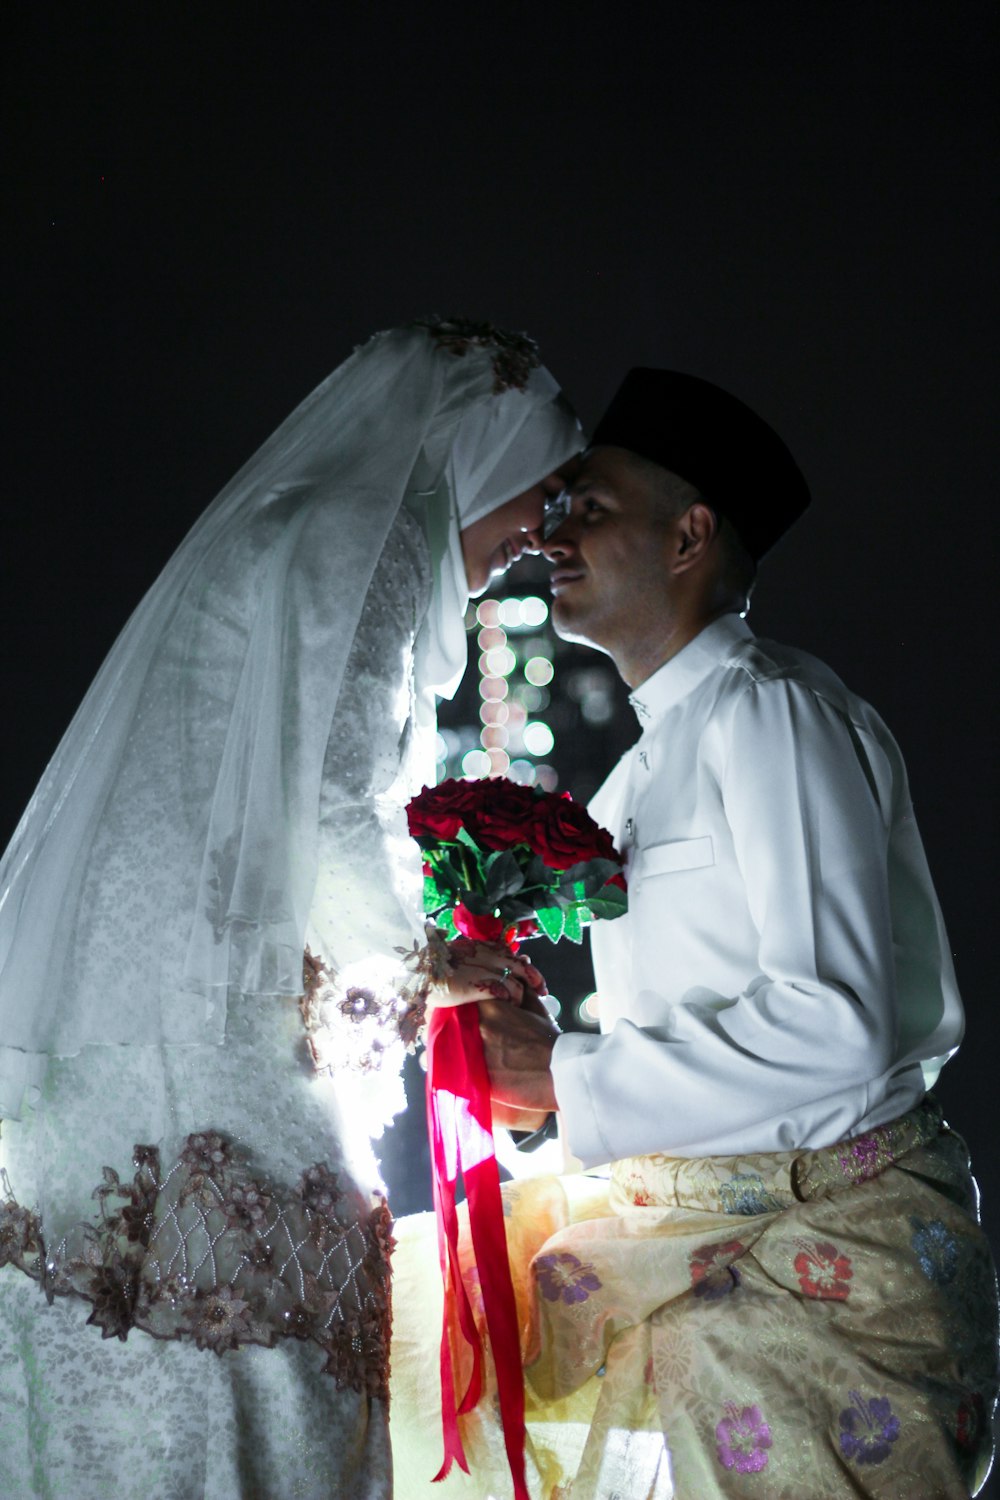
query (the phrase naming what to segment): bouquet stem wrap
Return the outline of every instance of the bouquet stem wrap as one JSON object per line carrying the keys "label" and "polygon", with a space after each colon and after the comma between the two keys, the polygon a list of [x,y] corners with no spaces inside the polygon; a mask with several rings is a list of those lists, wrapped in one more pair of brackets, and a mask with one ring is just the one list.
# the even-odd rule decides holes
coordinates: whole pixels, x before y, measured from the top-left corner
{"label": "bouquet stem wrap", "polygon": [[[440,1352],[444,1462],[434,1480],[445,1479],[454,1461],[469,1473],[456,1417],[473,1409],[481,1396],[483,1377],[483,1348],[461,1273],[458,1258],[458,1223],[455,1195],[458,1173],[462,1174],[490,1344],[496,1372],[501,1419],[516,1500],[529,1500],[524,1467],[524,1394],[516,1305],[510,1276],[498,1171],[493,1140],[489,1080],[479,1032],[478,1006],[437,1007],[430,1016],[427,1035],[427,1108],[432,1157],[433,1190],[445,1300]],[[458,1332],[472,1350],[472,1372],[465,1392],[457,1402],[450,1327],[453,1308]]]}

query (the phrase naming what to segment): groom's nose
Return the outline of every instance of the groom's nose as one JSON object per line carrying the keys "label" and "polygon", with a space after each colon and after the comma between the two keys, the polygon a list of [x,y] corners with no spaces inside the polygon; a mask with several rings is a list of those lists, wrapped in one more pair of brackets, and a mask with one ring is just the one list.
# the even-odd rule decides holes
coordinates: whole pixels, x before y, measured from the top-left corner
{"label": "groom's nose", "polygon": [[541,539],[539,549],[550,562],[555,562],[563,560],[572,553],[576,546],[576,540],[573,534],[570,517],[566,517],[557,526],[551,534]]}

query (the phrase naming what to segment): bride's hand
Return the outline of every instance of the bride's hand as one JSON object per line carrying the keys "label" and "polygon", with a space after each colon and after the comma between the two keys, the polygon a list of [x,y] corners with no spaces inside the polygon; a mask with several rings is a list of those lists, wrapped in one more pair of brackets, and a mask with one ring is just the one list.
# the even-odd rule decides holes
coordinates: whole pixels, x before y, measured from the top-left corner
{"label": "bride's hand", "polygon": [[526,959],[513,954],[503,944],[479,942],[459,936],[450,943],[450,971],[446,981],[432,988],[428,1001],[429,1009],[439,1006],[454,1006],[492,999],[506,1000],[518,1004],[548,992],[545,981],[539,970]]}

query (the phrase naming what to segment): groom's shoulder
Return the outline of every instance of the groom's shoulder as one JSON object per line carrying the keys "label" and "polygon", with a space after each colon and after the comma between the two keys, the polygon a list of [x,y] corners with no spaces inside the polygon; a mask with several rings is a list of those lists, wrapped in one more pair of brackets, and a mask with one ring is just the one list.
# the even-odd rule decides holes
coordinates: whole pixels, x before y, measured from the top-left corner
{"label": "groom's shoulder", "polygon": [[820,690],[836,690],[841,693],[849,691],[834,670],[819,658],[804,650],[769,638],[752,636],[734,643],[726,664],[731,671],[733,686],[740,688],[775,680],[795,681]]}

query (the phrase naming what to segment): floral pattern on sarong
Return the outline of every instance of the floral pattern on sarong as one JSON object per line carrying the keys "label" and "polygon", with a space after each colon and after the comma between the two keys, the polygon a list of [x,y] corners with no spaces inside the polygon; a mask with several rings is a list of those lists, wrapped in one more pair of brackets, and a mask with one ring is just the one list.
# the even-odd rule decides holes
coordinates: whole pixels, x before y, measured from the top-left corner
{"label": "floral pattern on sarong", "polygon": [[953,1282],[958,1270],[959,1248],[957,1239],[940,1219],[934,1219],[926,1223],[917,1216],[911,1216],[910,1222],[913,1229],[911,1244],[924,1275],[937,1286],[944,1287]]}
{"label": "floral pattern on sarong", "polygon": [[771,1432],[758,1406],[750,1405],[739,1408],[733,1403],[726,1403],[727,1416],[718,1423],[715,1430],[718,1444],[718,1460],[723,1467],[741,1473],[759,1473],[767,1467],[772,1440]]}
{"label": "floral pattern on sarong", "polygon": [[591,1268],[570,1253],[554,1253],[537,1257],[534,1263],[535,1277],[544,1297],[553,1302],[561,1300],[568,1305],[586,1301],[593,1292],[600,1290],[602,1283]]}
{"label": "floral pattern on sarong", "polygon": [[738,1267],[732,1262],[745,1253],[745,1247],[738,1239],[718,1244],[708,1244],[700,1247],[691,1255],[690,1266],[691,1283],[695,1297],[710,1302],[718,1301],[735,1291],[740,1284],[741,1277]]}
{"label": "floral pattern on sarong", "polygon": [[808,1297],[831,1300],[846,1301],[850,1293],[849,1283],[853,1276],[852,1260],[829,1242],[811,1242],[799,1239],[797,1243],[800,1249],[794,1261],[794,1269],[798,1277],[801,1290]]}
{"label": "floral pattern on sarong", "polygon": [[[633,1158],[613,1164],[606,1187],[596,1175],[526,1181],[512,1191],[512,1214],[505,1222],[516,1298],[523,1315],[523,1348],[533,1483],[544,1500],[566,1493],[592,1500],[614,1493],[715,1500],[752,1493],[774,1500],[844,1493],[957,1496],[975,1493],[990,1464],[992,1410],[996,1395],[997,1299],[989,1249],[976,1221],[975,1191],[963,1142],[940,1125],[940,1108],[931,1100],[881,1133],[882,1148],[899,1151],[874,1178],[845,1175],[840,1158],[853,1160],[850,1141],[816,1151],[720,1158]],[[498,1426],[483,1403],[462,1422],[469,1457],[482,1492],[503,1493],[505,1454]],[[936,1231],[926,1245],[913,1235],[939,1222],[958,1247],[954,1278],[940,1287],[919,1263],[919,1249],[945,1255],[946,1238]],[[720,1189],[735,1181],[782,1204],[778,1211],[734,1219]],[[584,1267],[601,1284],[576,1301],[536,1272],[552,1264],[574,1284]],[[419,1278],[409,1270],[403,1318],[412,1318]],[[402,1417],[404,1442],[417,1444],[424,1424]],[[653,1458],[657,1434],[669,1448],[669,1472]],[[424,1272],[436,1265],[436,1237],[428,1235]]]}
{"label": "floral pattern on sarong", "polygon": [[890,1455],[891,1447],[900,1435],[901,1425],[898,1417],[894,1414],[889,1399],[882,1397],[865,1398],[860,1392],[852,1390],[849,1394],[852,1404],[840,1412],[840,1448],[845,1457],[860,1464],[880,1464]]}
{"label": "floral pattern on sarong", "polygon": [[767,1190],[762,1179],[754,1174],[742,1173],[735,1175],[720,1185],[719,1192],[723,1210],[726,1214],[749,1216],[779,1211],[785,1206],[781,1200]]}

